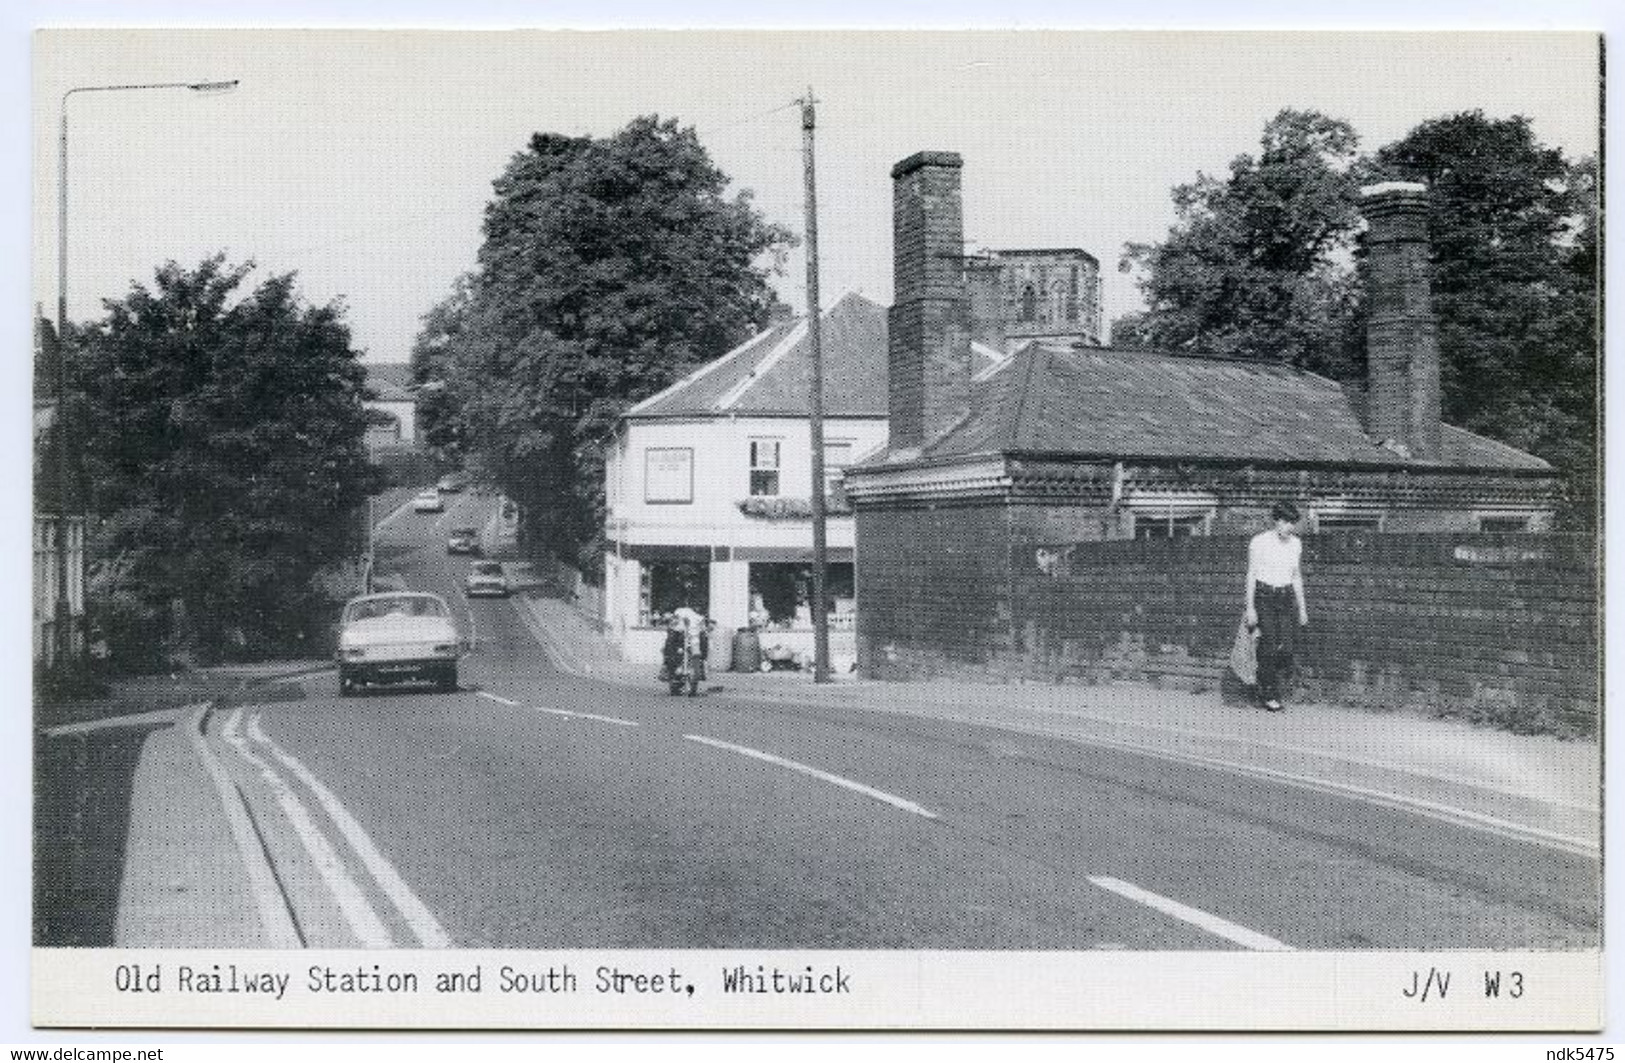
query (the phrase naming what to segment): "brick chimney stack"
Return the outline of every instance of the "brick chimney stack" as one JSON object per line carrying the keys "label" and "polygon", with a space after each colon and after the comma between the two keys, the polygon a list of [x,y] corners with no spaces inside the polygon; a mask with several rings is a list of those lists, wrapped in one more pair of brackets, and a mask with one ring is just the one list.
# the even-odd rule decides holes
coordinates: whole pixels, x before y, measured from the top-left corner
{"label": "brick chimney stack", "polygon": [[1410,457],[1433,462],[1441,458],[1441,418],[1439,368],[1435,321],[1431,300],[1426,186],[1419,183],[1392,181],[1362,187],[1363,210],[1368,223],[1368,390],[1369,432],[1380,441],[1401,446]]}
{"label": "brick chimney stack", "polygon": [[968,412],[972,371],[966,290],[962,257],[964,253],[960,171],[963,163],[957,152],[922,151],[894,165],[894,302],[889,317],[889,431],[892,450],[918,450],[954,425]]}

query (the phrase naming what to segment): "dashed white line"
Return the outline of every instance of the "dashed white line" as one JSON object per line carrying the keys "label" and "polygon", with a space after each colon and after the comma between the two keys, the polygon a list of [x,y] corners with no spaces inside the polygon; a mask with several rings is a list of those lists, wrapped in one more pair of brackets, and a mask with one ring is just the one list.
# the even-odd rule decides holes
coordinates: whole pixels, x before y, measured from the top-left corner
{"label": "dashed white line", "polygon": [[1090,876],[1088,881],[1101,888],[1198,927],[1214,935],[1256,951],[1293,951],[1291,947],[1277,940],[1214,915],[1118,879],[1107,876]]}
{"label": "dashed white line", "polygon": [[390,948],[394,944],[389,932],[369,903],[360,887],[349,875],[335,849],[312,819],[304,804],[276,771],[247,747],[247,742],[239,732],[242,709],[233,711],[222,730],[222,736],[244,761],[256,769],[269,787],[341,911],[351,930],[365,948]]}
{"label": "dashed white line", "polygon": [[589,713],[542,707],[535,707],[536,711],[569,718],[588,719],[620,726],[633,727],[639,726],[638,721]]}
{"label": "dashed white line", "polygon": [[489,692],[483,691],[476,691],[477,696],[511,707],[517,707],[521,703]]}
{"label": "dashed white line", "polygon": [[831,784],[860,793],[908,812],[930,819],[937,819],[936,814],[916,803],[856,781],[839,776],[805,764],[748,747],[726,742],[701,735],[687,734],[686,739],[717,748],[726,750],[805,774]]}
{"label": "dashed white line", "polygon": [[318,799],[423,947],[444,948],[452,946],[451,938],[433,914],[401,877],[393,865],[377,848],[365,830],[336,796],[302,763],[266,735],[257,714],[249,721],[249,736],[266,746],[275,758],[291,771]]}

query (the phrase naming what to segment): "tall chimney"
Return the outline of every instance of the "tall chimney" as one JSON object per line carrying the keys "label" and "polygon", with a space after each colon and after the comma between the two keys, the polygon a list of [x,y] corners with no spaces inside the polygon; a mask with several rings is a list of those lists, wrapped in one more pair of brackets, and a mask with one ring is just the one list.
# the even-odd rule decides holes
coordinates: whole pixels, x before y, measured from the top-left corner
{"label": "tall chimney", "polygon": [[889,315],[889,446],[895,450],[919,449],[942,434],[968,413],[972,372],[962,257],[964,253],[960,174],[962,159],[956,152],[922,151],[894,165],[894,302]]}
{"label": "tall chimney", "polygon": [[1368,403],[1370,432],[1379,440],[1401,445],[1415,460],[1436,461],[1441,458],[1441,418],[1439,364],[1435,321],[1431,300],[1426,186],[1419,183],[1392,181],[1362,187],[1363,211],[1368,222],[1368,294],[1370,310],[1367,341],[1369,370]]}

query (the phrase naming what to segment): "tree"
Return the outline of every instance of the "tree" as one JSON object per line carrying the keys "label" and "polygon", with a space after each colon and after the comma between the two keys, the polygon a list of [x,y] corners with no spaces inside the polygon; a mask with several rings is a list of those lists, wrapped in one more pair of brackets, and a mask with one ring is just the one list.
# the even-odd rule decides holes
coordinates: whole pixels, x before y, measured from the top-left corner
{"label": "tree", "polygon": [[157,271],[154,288],[136,284],[123,300],[106,303],[107,317],[84,335],[80,381],[86,411],[78,420],[102,559],[124,607],[161,635],[212,656],[291,649],[305,636],[318,595],[313,582],[319,571],[355,551],[357,512],[371,484],[364,446],[363,376],[338,304],[307,308],[296,295],[293,274],[269,277],[246,296],[238,291],[253,265],[229,266],[218,255],[189,270],[171,262]]}
{"label": "tree", "polygon": [[428,446],[448,455],[458,455],[463,449],[463,433],[451,384],[455,368],[453,361],[476,290],[477,275],[465,272],[454,280],[451,293],[424,315],[410,358],[412,379],[418,389],[417,424],[420,436]]}
{"label": "tree", "polygon": [[1125,271],[1140,270],[1148,310],[1113,323],[1112,343],[1136,348],[1199,349],[1215,353],[1276,360],[1341,376],[1349,375],[1348,322],[1356,302],[1349,251],[1358,213],[1357,135],[1347,123],[1310,111],[1283,110],[1265,126],[1258,158],[1243,153],[1231,162],[1227,179],[1199,173],[1196,181],[1172,190],[1178,220],[1161,244],[1128,244],[1119,266]]}
{"label": "tree", "polygon": [[602,553],[604,447],[627,406],[665,387],[700,363],[724,353],[769,319],[777,301],[767,280],[791,237],[759,216],[747,191],[727,196],[728,178],[714,165],[692,129],[649,115],[605,139],[537,133],[494,183],[495,197],[487,206],[479,273],[465,302],[457,293],[430,315],[419,344],[427,364],[446,351],[446,388],[465,444],[481,450],[497,480],[522,506],[532,541],[595,572]]}
{"label": "tree", "polygon": [[1442,403],[1445,420],[1545,457],[1566,473],[1575,517],[1588,518],[1597,493],[1598,190],[1595,160],[1568,161],[1561,152],[1538,143],[1527,118],[1493,119],[1473,110],[1425,122],[1376,154],[1376,165],[1385,177],[1421,181],[1429,185],[1433,301],[1438,320]]}

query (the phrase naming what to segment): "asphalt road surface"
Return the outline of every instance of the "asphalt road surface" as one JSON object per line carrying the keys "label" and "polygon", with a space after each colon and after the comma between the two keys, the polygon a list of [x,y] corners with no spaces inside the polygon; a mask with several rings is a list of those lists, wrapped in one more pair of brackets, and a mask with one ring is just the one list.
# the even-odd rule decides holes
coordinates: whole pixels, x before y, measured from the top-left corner
{"label": "asphalt road surface", "polygon": [[445,555],[446,532],[490,518],[495,500],[466,493],[450,496],[445,514],[403,513],[380,533],[380,566],[448,598],[475,639],[456,693],[393,689],[340,700],[334,675],[309,678],[306,698],[218,713],[211,733],[229,754],[304,944],[321,947],[1166,949],[1571,948],[1599,942],[1596,861],[1371,804],[1075,742],[915,717],[720,698],[671,698],[653,678],[642,689],[577,678],[553,668],[509,599],[464,600],[460,585],[469,560]]}

